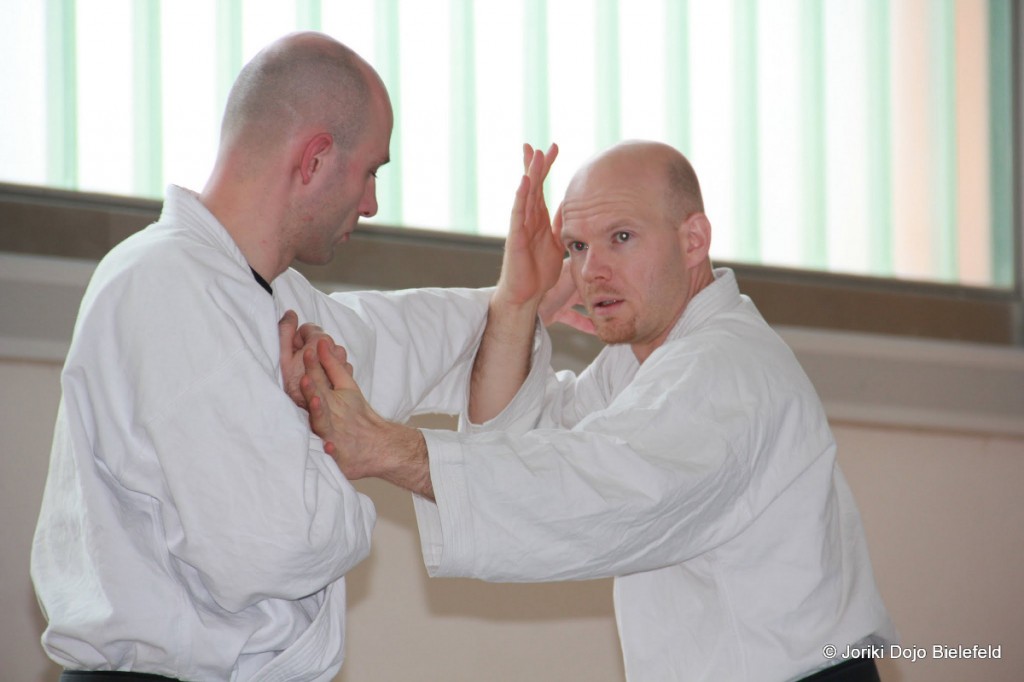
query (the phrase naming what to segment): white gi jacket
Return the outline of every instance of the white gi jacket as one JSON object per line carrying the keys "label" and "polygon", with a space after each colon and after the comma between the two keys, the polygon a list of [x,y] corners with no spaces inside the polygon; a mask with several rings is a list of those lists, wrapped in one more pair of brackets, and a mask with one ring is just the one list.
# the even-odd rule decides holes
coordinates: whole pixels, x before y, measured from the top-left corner
{"label": "white gi jacket", "polygon": [[[718,268],[715,281],[693,298],[665,343],[640,366],[629,345],[608,346],[582,374],[553,373],[543,354],[510,406],[484,427],[468,427],[475,435],[425,431],[437,504],[415,497],[424,560],[432,576],[466,576],[495,581],[555,581],[615,576],[614,600],[627,677],[634,682],[792,680],[833,663],[822,655],[824,646],[892,641],[894,632],[875,585],[859,513],[835,459],[835,446],[819,398],[792,353],[738,289],[732,271]],[[541,329],[538,341],[548,353],[549,337]]]}
{"label": "white gi jacket", "polygon": [[31,573],[48,624],[42,642],[49,656],[69,669],[143,670],[189,680],[331,680],[342,664],[345,614],[344,574],[367,555],[376,512],[370,500],[354,490],[309,430],[307,415],[282,392],[277,323],[286,309],[296,309],[301,322],[317,321],[346,349],[363,392],[381,414],[401,421],[416,411],[457,410],[465,403],[465,384],[486,312],[489,292],[464,290],[323,295],[291,269],[274,280],[272,297],[258,284],[231,237],[190,191],[170,186],[161,220],[119,245],[100,263],[84,296],[62,378],[62,395],[43,503],[32,552]]}

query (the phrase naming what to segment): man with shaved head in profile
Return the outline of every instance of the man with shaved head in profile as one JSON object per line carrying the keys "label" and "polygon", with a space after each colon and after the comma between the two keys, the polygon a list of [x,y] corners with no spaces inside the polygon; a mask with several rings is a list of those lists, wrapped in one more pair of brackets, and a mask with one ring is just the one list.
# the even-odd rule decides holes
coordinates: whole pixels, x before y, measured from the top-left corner
{"label": "man with shaved head in profile", "polygon": [[[519,189],[502,270],[472,374],[471,395],[460,433],[414,429],[382,419],[362,400],[358,384],[321,341],[301,383],[314,427],[349,477],[377,476],[413,491],[425,564],[431,575],[473,577],[491,581],[551,581],[614,577],[615,608],[626,673],[631,682],[697,681],[710,682],[878,682],[872,655],[894,639],[892,626],[876,588],[857,506],[836,462],[836,449],[822,405],[794,356],[738,288],[732,270],[713,267],[709,255],[711,232],[696,174],[681,153],[663,144],[629,141],[598,155],[574,175],[552,227],[534,171],[549,161],[529,150],[531,178]],[[550,340],[537,319],[559,319],[591,332],[608,345],[580,376],[550,368]]]}
{"label": "man with shaved head in profile", "polygon": [[[352,356],[356,375],[381,413],[402,421],[415,412],[451,411],[462,404],[474,347],[486,317],[487,293],[462,290],[322,295],[289,266],[294,262],[326,263],[362,217],[376,214],[375,173],[388,159],[393,118],[387,91],[373,69],[351,50],[323,34],[297,32],[268,46],[244,67],[228,99],[216,165],[202,193],[169,186],[160,220],[116,246],[99,264],[85,294],[62,376],[62,393],[45,492],[32,552],[32,578],[48,625],[42,644],[68,680],[331,680],[342,665],[345,620],[345,574],[367,555],[376,513],[370,500],[355,491],[310,431],[298,384],[303,370],[298,319],[317,324],[345,346],[350,356],[321,333],[306,337],[326,344],[339,364]],[[425,356],[409,341],[443,329]]]}

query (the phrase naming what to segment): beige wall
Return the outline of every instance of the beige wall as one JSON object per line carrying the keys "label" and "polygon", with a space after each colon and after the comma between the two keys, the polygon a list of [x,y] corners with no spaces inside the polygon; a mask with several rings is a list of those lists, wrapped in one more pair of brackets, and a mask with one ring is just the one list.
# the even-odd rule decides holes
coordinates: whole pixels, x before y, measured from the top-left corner
{"label": "beige wall", "polygon": [[32,590],[29,574],[29,551],[47,469],[50,437],[59,398],[59,366],[53,363],[24,363],[0,362],[0,519],[0,661],[3,668],[1,678],[37,682],[56,679],[59,669],[49,663],[38,643],[44,623]]}
{"label": "beige wall", "polygon": [[968,680],[1011,681],[1024,679],[1024,530],[1024,502],[1020,491],[1024,481],[1024,438],[877,427],[841,423],[833,425],[840,451],[840,463],[859,501],[880,590],[900,633],[903,647],[924,647],[931,654],[932,645],[1002,645],[1001,661],[957,660],[883,661],[882,670],[885,682],[955,682]]}

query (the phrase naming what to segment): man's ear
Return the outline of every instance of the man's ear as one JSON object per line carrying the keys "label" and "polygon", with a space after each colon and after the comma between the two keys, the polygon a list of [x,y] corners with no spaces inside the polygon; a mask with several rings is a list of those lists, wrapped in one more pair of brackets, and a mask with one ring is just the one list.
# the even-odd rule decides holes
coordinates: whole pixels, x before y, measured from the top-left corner
{"label": "man's ear", "polygon": [[681,234],[686,262],[689,267],[694,267],[708,258],[711,241],[711,227],[710,222],[704,213],[698,212],[690,215],[683,224]]}
{"label": "man's ear", "polygon": [[303,148],[299,168],[303,184],[309,184],[317,173],[323,168],[326,157],[333,147],[333,136],[325,132],[321,132],[309,139]]}

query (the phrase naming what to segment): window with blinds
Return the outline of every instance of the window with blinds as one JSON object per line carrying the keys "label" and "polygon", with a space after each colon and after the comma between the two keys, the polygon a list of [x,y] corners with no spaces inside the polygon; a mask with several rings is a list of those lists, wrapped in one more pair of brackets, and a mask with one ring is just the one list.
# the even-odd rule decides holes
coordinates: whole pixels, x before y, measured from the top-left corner
{"label": "window with blinds", "polygon": [[0,24],[0,81],[5,101],[0,113],[0,181],[159,198],[168,182],[199,189],[213,164],[223,102],[238,69],[262,46],[292,29],[319,29],[350,45],[374,64],[389,87],[396,113],[391,164],[380,173],[378,223],[502,236],[520,171],[520,143],[559,143],[562,152],[549,181],[549,200],[556,205],[573,171],[592,154],[624,138],[665,140],[689,155],[700,176],[714,233],[712,255],[723,260],[835,272],[1002,288],[1014,286],[1014,245],[1012,0],[434,0],[2,0],[4,19]]}

